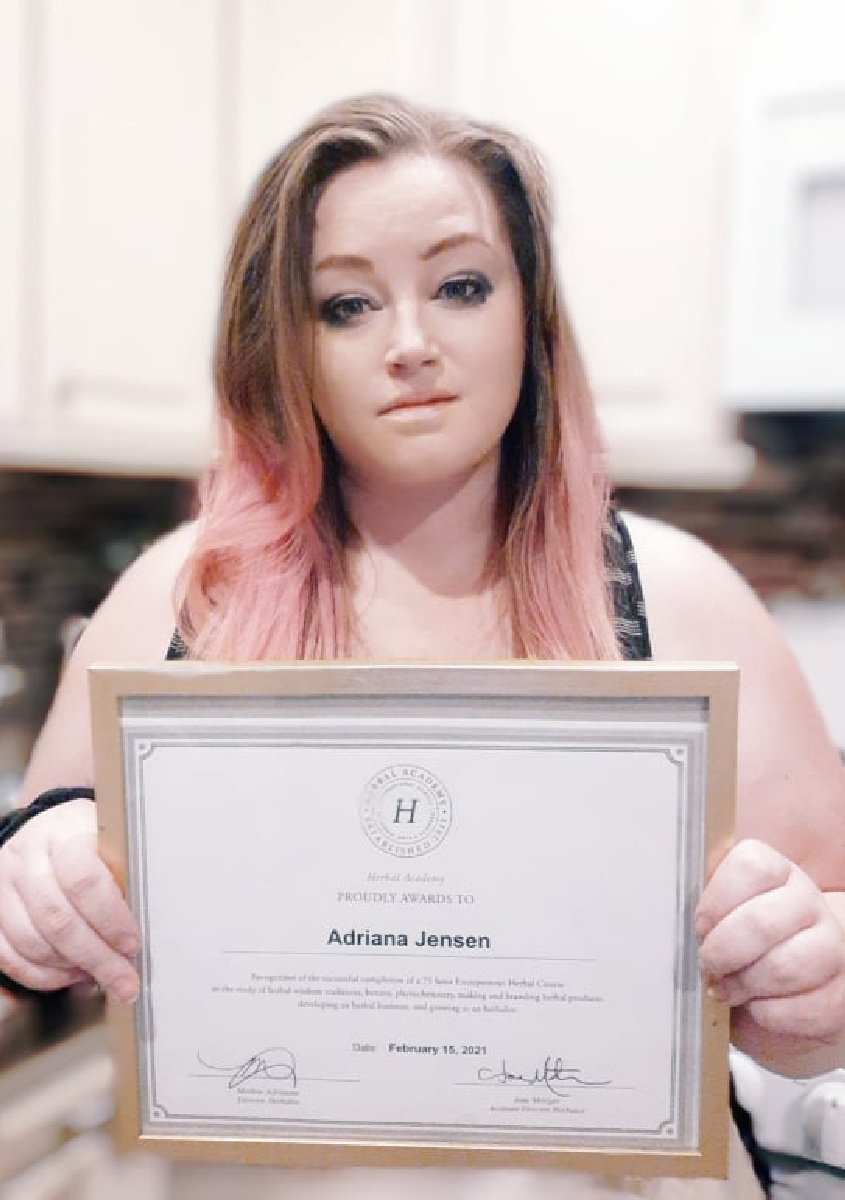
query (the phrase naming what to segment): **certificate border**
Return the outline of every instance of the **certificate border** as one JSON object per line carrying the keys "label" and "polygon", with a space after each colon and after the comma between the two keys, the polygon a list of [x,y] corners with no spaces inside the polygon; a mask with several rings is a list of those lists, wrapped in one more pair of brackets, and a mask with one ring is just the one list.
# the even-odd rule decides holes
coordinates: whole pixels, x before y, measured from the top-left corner
{"label": "certificate border", "polygon": [[[131,875],[133,865],[126,811],[121,715],[124,700],[130,697],[271,697],[275,695],[347,702],[356,697],[412,698],[436,706],[439,697],[527,697],[536,701],[557,700],[571,712],[584,699],[704,700],[707,712],[706,779],[702,866],[731,836],[735,795],[738,670],[733,664],[569,663],[514,662],[477,665],[263,664],[245,666],[183,662],[156,666],[94,666],[90,671],[94,751],[101,832],[112,853],[118,852]],[[727,1176],[729,1010],[700,990],[699,1141],[697,1148],[676,1150],[519,1143],[502,1145],[491,1140],[384,1142],[375,1137],[273,1140],[248,1137],[185,1136],[141,1130],[139,1059],[134,1010],[110,1004],[109,1017],[118,1069],[115,1135],[122,1148],[147,1147],[173,1156],[209,1160],[283,1164],[287,1166],[411,1165],[537,1167],[595,1171],[607,1175]]]}
{"label": "certificate border", "polygon": [[[381,735],[366,739],[367,749],[413,752],[430,747],[478,751],[481,747],[517,751],[528,748],[550,754],[652,754],[664,758],[675,768],[675,852],[685,869],[678,872],[674,909],[680,926],[687,924],[685,897],[698,872],[689,867],[701,862],[700,834],[684,802],[703,773],[701,728],[667,736],[661,733],[626,739],[620,715],[605,712],[586,729],[539,732],[523,737],[449,736],[447,719],[441,729],[415,738],[408,731],[397,740]],[[123,759],[135,768],[126,788],[127,834],[131,862],[141,864],[131,892],[143,934],[150,929],[148,881],[143,877],[146,864],[147,798],[143,784],[144,766],[159,748],[240,748],[246,755],[252,747],[336,749],[344,743],[322,731],[309,737],[288,729],[253,731],[241,739],[233,734],[219,735],[220,719],[190,715],[194,736],[188,737],[175,718],[173,728],[159,735],[146,726],[140,734],[132,730],[132,723],[147,714],[135,710],[137,697],[128,697],[124,714],[129,727],[123,730]],[[684,1034],[699,1027],[700,995],[690,972],[696,970],[685,945],[675,966],[681,981],[675,991],[672,1017],[673,1053],[668,1063],[668,1109],[656,1124],[630,1124],[613,1128],[596,1125],[566,1130],[567,1145],[584,1149],[597,1145],[652,1143],[652,1150],[666,1149],[667,1126],[677,1130],[676,1139],[698,1116],[697,1101],[680,1084],[680,1071],[686,1066],[698,1071],[698,1051],[683,1053]],[[298,1124],[307,1133],[343,1137],[344,1122],[337,1118],[306,1117],[301,1120],[253,1117],[243,1119],[167,1110],[158,1091],[156,1058],[149,1056],[138,1079],[143,1134],[233,1137],[259,1129],[283,1142],[296,1135]],[[434,1137],[453,1144],[458,1130],[470,1139],[480,1125],[469,1122],[461,1126],[435,1121],[370,1122],[366,1127],[394,1143],[401,1132],[416,1144]],[[556,1133],[551,1126],[486,1122],[480,1126],[509,1145],[553,1144]],[[143,986],[150,973],[149,963],[142,962],[142,999],[136,1007],[136,1034],[141,1046],[148,1042],[157,1023],[151,996]],[[364,744],[360,736],[348,736],[347,741],[356,748]],[[407,956],[381,951],[379,961]],[[611,716],[611,733],[603,731],[604,715]],[[431,957],[433,962],[454,957],[447,954]],[[167,704],[167,698],[154,697],[154,705]],[[402,858],[406,865],[418,860]]]}

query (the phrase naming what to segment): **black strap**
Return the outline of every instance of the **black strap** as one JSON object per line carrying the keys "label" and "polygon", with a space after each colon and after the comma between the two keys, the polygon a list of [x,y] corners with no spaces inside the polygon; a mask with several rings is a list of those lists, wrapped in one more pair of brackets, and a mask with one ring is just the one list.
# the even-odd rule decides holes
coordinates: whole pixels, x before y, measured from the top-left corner
{"label": "black strap", "polygon": [[59,805],[78,798],[86,798],[94,802],[95,798],[94,789],[86,786],[58,787],[39,794],[28,806],[12,810],[0,818],[0,847],[10,840],[27,822],[41,813]]}
{"label": "black strap", "polygon": [[166,661],[180,661],[186,659],[188,656],[187,646],[177,628],[173,633],[167,652],[166,657]]}

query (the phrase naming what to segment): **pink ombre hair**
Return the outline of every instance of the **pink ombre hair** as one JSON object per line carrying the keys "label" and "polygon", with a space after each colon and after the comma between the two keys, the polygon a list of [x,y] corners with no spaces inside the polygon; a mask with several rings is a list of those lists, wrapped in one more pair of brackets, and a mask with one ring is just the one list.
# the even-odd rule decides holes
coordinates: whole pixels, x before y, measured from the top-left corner
{"label": "pink ombre hair", "polygon": [[525,306],[526,358],[518,406],[503,438],[498,503],[498,544],[490,574],[507,585],[516,652],[530,658],[619,659],[604,554],[609,490],[594,406],[555,276],[550,237],[551,207],[545,171],[531,146],[508,131],[423,108],[390,96],[367,96],[337,104],[323,111],[269,163],[260,177],[236,231],[224,283],[215,356],[215,381],[219,404],[219,455],[202,483],[198,538],[176,586],[181,632],[193,657],[234,661],[343,658],[349,651],[352,620],[345,565],[345,546],[350,533],[338,484],[339,463],[311,404],[312,358],[310,272],[315,211],[324,188],[339,171],[401,153],[435,154],[470,165],[485,180],[498,207],[519,271]]}

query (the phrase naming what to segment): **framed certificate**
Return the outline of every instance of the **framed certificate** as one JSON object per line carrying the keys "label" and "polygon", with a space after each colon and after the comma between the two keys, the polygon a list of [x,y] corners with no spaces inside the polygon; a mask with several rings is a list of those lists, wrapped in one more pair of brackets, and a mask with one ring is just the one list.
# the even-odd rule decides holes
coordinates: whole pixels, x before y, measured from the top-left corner
{"label": "framed certificate", "polygon": [[143,935],[139,1002],[110,1010],[118,1072],[118,1140],[181,1156],[298,1165],[384,1164],[551,1166],[633,1175],[725,1175],[727,1163],[728,1011],[707,996],[699,971],[693,920],[710,850],[731,834],[735,783],[737,668],[727,665],[517,663],[473,666],[269,665],[238,667],[183,663],[151,668],[91,668],[97,791],[104,837],[125,858],[128,895]]}

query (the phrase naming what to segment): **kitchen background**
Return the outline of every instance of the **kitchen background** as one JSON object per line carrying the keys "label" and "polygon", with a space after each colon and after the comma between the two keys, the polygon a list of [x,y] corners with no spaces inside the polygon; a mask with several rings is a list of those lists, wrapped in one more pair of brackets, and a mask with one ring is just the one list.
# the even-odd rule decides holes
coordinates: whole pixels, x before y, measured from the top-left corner
{"label": "kitchen background", "polygon": [[[365,90],[393,90],[521,127],[546,155],[558,198],[558,252],[566,289],[600,407],[620,503],[687,527],[723,552],[769,602],[802,660],[837,743],[845,747],[845,59],[845,5],[838,0],[532,0],[310,0],[3,0],[0,10],[0,709],[0,806],[10,801],[53,690],[74,618],[91,612],[118,572],[155,536],[192,514],[194,480],[212,446],[209,355],[221,262],[236,213],[259,166],[309,113],[337,96]],[[0,999],[0,1098],[19,1098],[52,1072],[35,1048],[68,1055],[68,1029],[87,1027],[72,1062],[86,1063],[93,1097],[107,1095],[107,1069],[96,1034],[97,1004],[77,999],[41,1005]],[[27,1140],[0,1115],[0,1180],[40,1170],[67,1138],[69,1090],[61,1104],[44,1102]],[[64,1167],[55,1189],[19,1195],[87,1197],[93,1167]]]}

